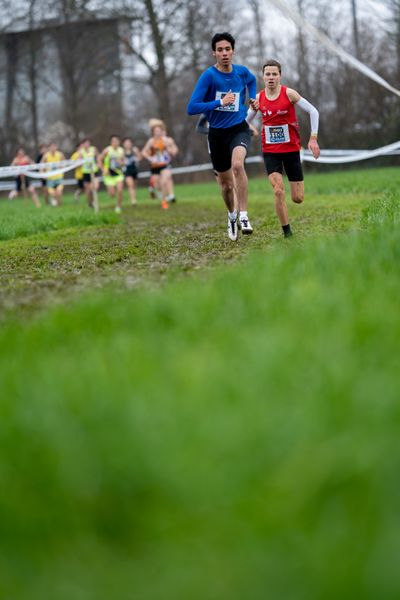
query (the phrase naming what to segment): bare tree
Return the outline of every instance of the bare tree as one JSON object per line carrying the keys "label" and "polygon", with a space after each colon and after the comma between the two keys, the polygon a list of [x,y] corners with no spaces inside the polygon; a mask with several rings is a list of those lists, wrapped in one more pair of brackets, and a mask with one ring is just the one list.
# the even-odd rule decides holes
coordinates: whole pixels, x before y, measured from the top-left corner
{"label": "bare tree", "polygon": [[260,66],[263,64],[265,58],[265,41],[263,31],[263,23],[264,21],[262,13],[262,4],[261,0],[246,0],[252,12],[253,18],[253,24],[255,35],[256,49],[257,61]]}
{"label": "bare tree", "polygon": [[[298,77],[302,87],[303,92],[306,97],[310,97],[310,82],[309,78],[310,74],[310,70],[309,57],[307,43],[307,37],[299,27],[297,33],[297,67]],[[297,0],[297,9],[300,15],[304,18],[307,11],[307,0]]]}
{"label": "bare tree", "polygon": [[360,58],[359,29],[357,11],[357,7],[356,0],[351,0],[352,19],[353,31],[353,35],[355,54],[357,58]]}

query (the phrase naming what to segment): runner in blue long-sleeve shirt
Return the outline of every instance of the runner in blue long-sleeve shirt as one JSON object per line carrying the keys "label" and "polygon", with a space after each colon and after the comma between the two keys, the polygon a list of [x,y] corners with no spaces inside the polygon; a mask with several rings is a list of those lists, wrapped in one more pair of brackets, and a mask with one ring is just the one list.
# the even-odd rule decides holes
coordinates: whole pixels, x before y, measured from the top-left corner
{"label": "runner in blue long-sleeve shirt", "polygon": [[[228,235],[231,240],[236,241],[239,226],[243,234],[249,234],[253,232],[248,216],[247,208],[248,182],[244,164],[250,142],[250,133],[246,118],[247,113],[246,96],[248,94],[251,106],[256,98],[256,78],[245,66],[232,64],[235,42],[231,34],[225,32],[214,34],[211,44],[216,63],[202,74],[197,83],[187,106],[188,115],[205,113],[209,122],[209,131],[208,138],[212,163],[219,175],[222,195],[228,210]],[[236,189],[239,206],[239,224],[237,212],[234,207],[234,189]]]}

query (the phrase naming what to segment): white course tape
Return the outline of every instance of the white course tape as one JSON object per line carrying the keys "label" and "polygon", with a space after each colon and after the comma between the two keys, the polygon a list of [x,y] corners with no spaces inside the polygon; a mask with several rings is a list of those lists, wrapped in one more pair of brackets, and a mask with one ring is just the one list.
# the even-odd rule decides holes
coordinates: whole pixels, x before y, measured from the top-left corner
{"label": "white course tape", "polygon": [[44,172],[45,171],[39,172],[34,172],[31,170],[26,174],[30,177],[28,178],[44,179],[57,175],[61,175],[70,170],[79,167],[85,161],[79,161],[78,164],[66,167]]}
{"label": "white course tape", "polygon": [[[59,174],[62,174],[72,169],[75,169],[82,165],[85,161],[81,159],[79,160],[67,160],[51,163],[36,163],[20,166],[14,166],[0,167],[0,178],[4,178],[15,177],[22,174],[26,174],[30,177],[35,178],[42,179]],[[40,169],[44,169],[39,173],[33,173]]]}
{"label": "white course tape", "polygon": [[369,67],[345,51],[322,32],[307,21],[296,11],[291,8],[282,0],[271,0],[271,2],[300,27],[308,32],[316,38],[329,50],[341,58],[341,60],[351,65],[359,71],[382,86],[398,96],[400,96],[400,90],[394,87]]}
{"label": "white course tape", "polygon": [[310,151],[302,150],[301,153],[301,159],[305,161],[316,163],[335,164],[341,164],[355,162],[365,160],[392,153],[400,149],[400,141],[399,141],[392,144],[372,150],[358,151],[355,153],[350,155],[336,156],[326,156],[322,155],[317,159],[315,159]]}
{"label": "white course tape", "polygon": [[[318,160],[314,159],[310,151],[301,149],[301,160],[318,164],[339,164],[355,162],[385,155],[396,155],[400,154],[400,141],[392,144],[372,150],[343,149],[325,149],[321,150],[321,155]],[[45,166],[64,165],[64,171],[76,168],[81,165],[84,161],[63,161],[59,163],[46,163],[27,165],[27,167],[0,167],[0,178],[9,178],[22,173],[26,173],[29,177],[33,177],[37,179],[43,179],[47,176],[60,173],[59,169],[44,173],[43,172],[32,174],[32,168],[42,168]],[[210,170],[213,168],[211,163],[205,163],[203,164],[172,168],[171,172],[176,175]],[[0,191],[7,191],[15,188],[15,182],[0,182]],[[263,158],[259,155],[246,158],[246,164],[257,163],[263,163]],[[139,179],[145,179],[150,177],[150,171],[141,171],[137,174]],[[62,182],[66,185],[72,185],[76,184],[76,179],[67,179]],[[99,181],[102,181],[102,177],[97,177]]]}

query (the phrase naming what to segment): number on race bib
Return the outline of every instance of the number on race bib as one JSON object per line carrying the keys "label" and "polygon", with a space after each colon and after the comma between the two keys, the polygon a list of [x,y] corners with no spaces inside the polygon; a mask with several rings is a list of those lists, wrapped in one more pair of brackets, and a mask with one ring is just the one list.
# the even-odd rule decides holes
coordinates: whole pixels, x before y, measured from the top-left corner
{"label": "number on race bib", "polygon": [[288,124],[283,124],[285,125],[265,126],[265,134],[266,142],[272,144],[277,144],[290,142],[290,138]]}

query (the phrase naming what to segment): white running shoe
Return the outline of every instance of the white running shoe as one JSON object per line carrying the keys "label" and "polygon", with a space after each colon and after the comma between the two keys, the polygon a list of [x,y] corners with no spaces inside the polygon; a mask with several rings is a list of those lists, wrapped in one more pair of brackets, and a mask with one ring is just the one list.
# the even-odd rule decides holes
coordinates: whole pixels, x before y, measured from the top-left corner
{"label": "white running shoe", "polygon": [[236,241],[238,236],[238,232],[237,217],[235,220],[231,220],[228,216],[228,228],[227,226],[228,231],[228,235],[231,241]]}
{"label": "white running shoe", "polygon": [[117,206],[116,206],[114,210],[115,210],[115,213],[120,214],[122,212],[121,207]]}
{"label": "white running shoe", "polygon": [[249,235],[253,233],[253,229],[248,218],[241,217],[239,220],[239,227],[244,235]]}

